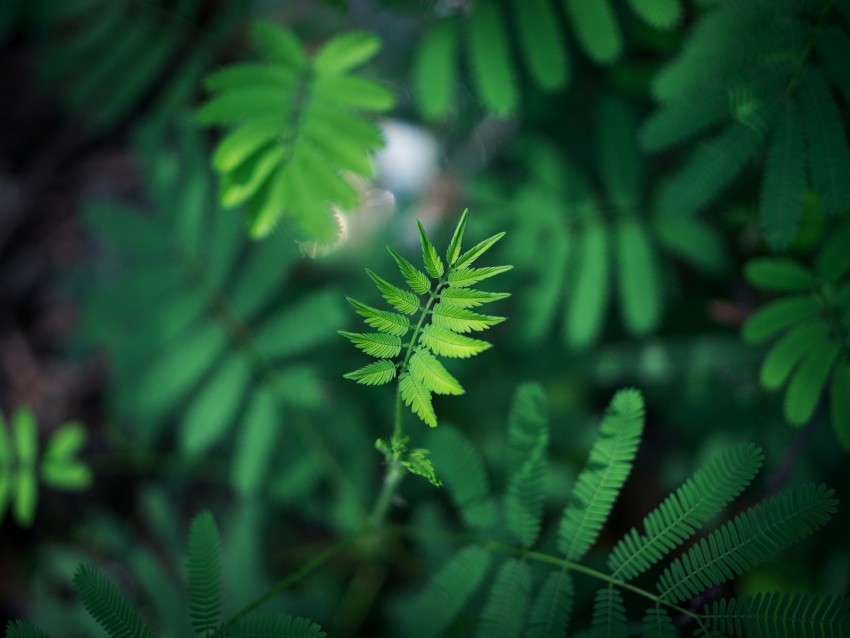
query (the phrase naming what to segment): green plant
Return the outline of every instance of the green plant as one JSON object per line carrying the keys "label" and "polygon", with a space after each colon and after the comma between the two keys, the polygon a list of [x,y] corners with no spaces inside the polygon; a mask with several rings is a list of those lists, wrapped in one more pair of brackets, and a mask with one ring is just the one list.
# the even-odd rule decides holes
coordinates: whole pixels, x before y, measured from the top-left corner
{"label": "green plant", "polygon": [[463,211],[447,249],[444,263],[420,222],[418,228],[425,273],[419,270],[392,248],[388,247],[410,291],[397,287],[367,269],[368,274],[384,298],[397,312],[379,310],[348,297],[349,301],[368,326],[375,329],[375,333],[339,332],[362,351],[379,360],[345,375],[349,379],[368,385],[382,385],[397,379],[394,428],[391,439],[377,441],[377,448],[391,461],[394,476],[403,467],[426,478],[433,484],[440,485],[424,449],[407,449],[408,437],[402,433],[402,402],[428,426],[437,427],[437,419],[432,403],[432,393],[447,395],[463,395],[463,387],[436,357],[469,358],[486,350],[492,345],[484,340],[467,337],[466,333],[483,331],[504,321],[504,317],[484,315],[469,309],[508,297],[507,293],[486,292],[472,288],[477,283],[510,270],[512,266],[473,267],[474,262],[505,235],[499,232],[462,253],[462,243],[468,211]]}
{"label": "green plant", "polygon": [[776,390],[788,381],[784,405],[785,418],[794,425],[802,425],[811,419],[825,388],[829,385],[831,419],[836,436],[844,449],[850,451],[850,311],[850,224],[844,223],[824,244],[818,255],[813,270],[790,258],[768,257],[754,259],[747,263],[745,270],[746,278],[755,286],[769,291],[788,294],[761,307],[744,326],[743,337],[746,342],[756,343],[782,335],[767,353],[760,371],[760,380],[765,389]]}
{"label": "green plant", "polygon": [[[430,442],[436,468],[440,472],[468,533],[447,537],[465,545],[445,561],[411,605],[404,622],[411,637],[441,636],[447,628],[477,623],[476,636],[561,636],[568,631],[579,576],[598,582],[591,623],[593,636],[622,637],[629,635],[623,593],[637,595],[648,606],[642,621],[645,636],[676,636],[672,613],[698,636],[732,635],[741,636],[850,636],[850,601],[830,595],[771,593],[701,603],[701,612],[685,603],[774,557],[826,524],[838,503],[826,486],[812,484],[786,489],[736,515],[671,559],[669,555],[686,544],[744,491],[762,465],[762,450],[751,444],[741,444],[721,451],[683,483],[644,518],[640,529],[633,528],[607,551],[607,570],[585,563],[605,527],[615,503],[631,472],[644,427],[644,403],[637,390],[621,390],[612,399],[586,463],[573,484],[554,537],[544,532],[546,475],[549,430],[543,390],[534,383],[518,388],[508,423],[506,458],[507,482],[502,494],[493,494],[478,451],[459,430],[443,427],[433,433]],[[631,581],[665,561],[654,592]],[[471,607],[483,603],[477,622]],[[474,595],[483,587],[490,589],[484,598]]]}
{"label": "green plant", "polygon": [[[428,27],[416,51],[413,74],[413,83],[419,108],[427,118],[443,118],[454,108],[458,70],[460,66],[459,49],[463,44],[476,94],[485,108],[498,115],[507,116],[518,111],[521,89],[518,72],[513,60],[510,24],[514,25],[520,55],[534,84],[546,91],[562,90],[569,84],[572,73],[567,35],[558,28],[560,13],[552,0],[515,0],[504,6],[493,0],[472,3],[457,3],[454,7],[438,9],[436,19]],[[591,3],[560,2],[581,51],[595,62],[609,65],[619,58],[624,47],[622,33],[610,0]],[[643,22],[657,29],[673,29],[681,17],[680,0],[627,1],[628,6]]]}
{"label": "green plant", "polygon": [[370,177],[374,174],[369,153],[382,146],[382,135],[376,126],[362,116],[360,112],[380,112],[392,108],[395,99],[386,87],[349,72],[375,55],[381,42],[371,34],[352,32],[329,41],[314,56],[308,57],[294,35],[269,22],[257,22],[252,30],[254,43],[270,61],[266,64],[242,63],[215,72],[206,79],[207,88],[215,94],[198,112],[199,120],[206,125],[217,124],[233,127],[213,152],[212,164],[222,177],[219,196],[227,208],[248,202],[248,227],[253,237],[265,237],[284,215],[293,218],[308,237],[331,240],[339,229],[333,219],[331,205],[350,210],[356,207],[359,197],[347,174]]}
{"label": "green plant", "polygon": [[807,187],[813,189],[823,210],[832,214],[845,214],[850,204],[850,153],[840,107],[829,87],[835,87],[850,101],[850,84],[842,61],[850,57],[850,39],[845,31],[849,14],[846,3],[833,1],[759,0],[752,2],[712,2],[688,38],[681,55],[662,69],[653,81],[652,92],[660,107],[645,124],[640,139],[646,150],[662,150],[707,132],[709,137],[697,147],[667,185],[660,200],[662,212],[688,217],[703,209],[751,163],[766,142],[768,148],[760,190],[759,214],[765,239],[775,250],[789,247],[798,233]]}
{"label": "green plant", "polygon": [[50,488],[66,491],[79,491],[87,489],[92,481],[92,474],[88,466],[76,458],[86,440],[86,431],[80,423],[67,423],[56,429],[47,442],[44,452],[39,457],[38,427],[33,413],[28,408],[20,408],[12,415],[9,426],[0,411],[0,523],[4,517],[7,507],[11,505],[14,519],[20,526],[31,526],[34,520],[38,499],[38,479]]}
{"label": "green plant", "polygon": [[[221,545],[216,523],[211,513],[207,511],[196,516],[190,525],[186,571],[188,582],[188,609],[184,609],[195,635],[209,638],[213,636],[224,638],[280,638],[285,635],[294,638],[322,637],[326,635],[319,626],[307,619],[279,613],[252,613],[250,606],[226,620],[221,619],[222,600]],[[74,589],[87,612],[102,628],[110,638],[134,637],[149,638],[155,634],[132,604],[103,571],[86,564],[80,564],[73,578]],[[8,621],[5,634],[7,638],[44,638],[50,635],[24,621]]]}
{"label": "green plant", "polygon": [[[316,368],[303,357],[324,341],[344,319],[338,293],[330,288],[283,299],[280,287],[298,256],[296,247],[273,240],[247,253],[250,245],[240,231],[238,217],[211,208],[210,176],[205,165],[204,146],[196,130],[186,122],[167,130],[152,129],[138,140],[149,180],[152,211],[111,202],[90,204],[85,217],[89,227],[104,245],[99,272],[105,274],[100,285],[90,287],[85,303],[86,340],[110,351],[114,393],[114,414],[130,425],[122,434],[133,444],[149,450],[159,441],[167,424],[178,417],[177,445],[186,458],[198,458],[235,436],[236,453],[233,459],[231,480],[242,492],[261,490],[268,473],[274,448],[291,409],[318,405],[322,391]],[[149,317],[141,309],[160,304],[163,310]]]}

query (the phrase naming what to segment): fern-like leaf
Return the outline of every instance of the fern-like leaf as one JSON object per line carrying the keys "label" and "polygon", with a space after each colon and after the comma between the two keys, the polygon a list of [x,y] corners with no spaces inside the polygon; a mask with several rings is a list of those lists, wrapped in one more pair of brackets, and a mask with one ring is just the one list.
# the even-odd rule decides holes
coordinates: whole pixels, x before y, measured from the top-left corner
{"label": "fern-like leaf", "polygon": [[434,25],[423,37],[419,46],[413,72],[413,83],[419,108],[426,118],[435,119],[448,113],[455,101],[455,87],[458,64],[459,26],[456,21],[446,20]]}
{"label": "fern-like leaf", "polygon": [[206,636],[217,629],[222,605],[221,578],[221,552],[219,535],[215,521],[211,513],[207,511],[198,515],[194,518],[190,527],[187,569],[189,594],[189,605],[191,621],[196,633]]}
{"label": "fern-like leaf", "polygon": [[[504,266],[498,266],[477,268],[459,267],[452,269],[448,276],[448,283],[450,287],[469,287],[483,280],[511,270],[513,266],[508,265]],[[462,256],[459,261],[464,261]]]}
{"label": "fern-like leaf", "polygon": [[579,43],[584,51],[595,61],[605,63],[615,61],[619,56],[622,49],[622,38],[609,0],[602,0],[590,2],[586,1],[564,0],[563,5],[572,24]]}
{"label": "fern-like leaf", "polygon": [[592,546],[606,521],[617,497],[630,472],[643,429],[644,413],[644,404],[640,393],[635,390],[621,390],[614,397],[602,421],[599,438],[591,449],[587,464],[578,476],[560,523],[558,538],[558,548],[570,560],[580,560]]}
{"label": "fern-like leaf", "polygon": [[486,549],[476,546],[469,546],[460,550],[445,562],[431,578],[425,589],[415,600],[407,626],[413,628],[407,633],[418,638],[432,638],[440,635],[463,609],[470,598],[480,586],[490,568],[491,554]]}
{"label": "fern-like leaf", "polygon": [[810,419],[825,387],[834,363],[838,358],[840,352],[833,340],[825,340],[820,342],[810,350],[802,360],[790,379],[785,397],[784,408],[785,417],[791,424],[802,425]]}
{"label": "fern-like leaf", "polygon": [[454,358],[467,358],[478,354],[490,348],[491,344],[485,341],[467,337],[430,323],[422,331],[420,335],[420,342],[436,355]]}
{"label": "fern-like leaf", "polygon": [[407,260],[388,245],[388,250],[396,262],[403,277],[412,291],[417,294],[423,294],[428,292],[431,288],[431,282],[427,276],[416,268]]}
{"label": "fern-like leaf", "polygon": [[10,621],[6,624],[5,633],[6,638],[51,638],[50,634],[24,621]]}
{"label": "fern-like leaf", "polygon": [[[426,271],[432,278],[437,279],[441,278],[445,271],[445,267],[435,247],[427,235],[421,222],[417,221],[423,260]],[[462,217],[461,224],[464,221]]]}
{"label": "fern-like leaf", "polygon": [[[330,212],[329,202],[348,209],[357,206],[358,194],[343,175],[344,170],[370,177],[373,171],[367,155],[383,144],[379,131],[358,112],[379,112],[391,108],[395,99],[384,86],[350,73],[352,67],[361,64],[378,52],[379,40],[366,33],[349,33],[329,41],[310,60],[295,37],[271,22],[258,21],[253,28],[253,42],[271,61],[271,66],[237,65],[211,75],[206,86],[216,94],[197,113],[204,125],[222,124],[232,126],[214,154],[214,165],[222,176],[220,200],[229,207],[248,201],[249,230],[256,237],[265,237],[284,215],[292,216],[309,236],[330,240],[337,229]],[[338,130],[346,130],[347,136],[338,136]]]}
{"label": "fern-like leaf", "polygon": [[668,566],[658,581],[658,590],[663,601],[675,603],[684,601],[749,570],[758,564],[777,555],[824,525],[836,510],[837,501],[833,496],[833,492],[822,485],[816,486],[811,484],[786,490],[746,511],[714,532]]}
{"label": "fern-like leaf", "polygon": [[850,635],[850,599],[824,594],[802,593],[761,593],[754,596],[720,600],[705,606],[704,617],[711,627],[730,636],[789,638],[800,636],[830,636],[836,638],[845,638]]}
{"label": "fern-like leaf", "polygon": [[763,361],[760,371],[760,382],[766,389],[776,389],[781,386],[804,356],[814,348],[827,341],[829,337],[829,327],[824,321],[814,320],[797,325],[786,333],[773,347]]}
{"label": "fern-like leaf", "polygon": [[376,285],[384,298],[387,302],[400,312],[406,315],[415,314],[420,308],[419,298],[415,294],[397,287],[391,284],[367,268],[366,272]]}
{"label": "fern-like leaf", "polygon": [[624,604],[619,590],[612,587],[605,587],[597,591],[594,604],[592,619],[591,635],[595,638],[627,638],[627,629]]}
{"label": "fern-like leaf", "polygon": [[659,321],[661,310],[660,278],[657,265],[657,256],[644,226],[637,219],[627,218],[620,223],[617,232],[617,252],[619,271],[620,308],[625,326],[634,334],[644,334],[654,328]]}
{"label": "fern-like leaf", "polygon": [[449,373],[438,359],[425,349],[419,348],[412,356],[409,362],[410,373],[416,377],[429,391],[439,394],[450,395],[463,395],[464,390],[458,381]]}
{"label": "fern-like leaf", "polygon": [[613,548],[608,561],[614,577],[629,580],[642,573],[668,553],[686,541],[700,528],[740,494],[758,472],[763,459],[761,450],[751,444],[742,444],[724,452],[701,468],[643,520],[644,535],[633,529]]}
{"label": "fern-like leaf", "polygon": [[358,314],[363,316],[366,324],[382,333],[402,337],[407,333],[410,327],[410,321],[405,315],[379,310],[362,303],[350,297],[347,297],[348,302],[353,306]]}
{"label": "fern-like leaf", "polygon": [[108,578],[96,568],[83,564],[78,567],[73,579],[74,587],[87,611],[103,628],[110,638],[152,638],[153,634],[149,628],[144,625],[136,611]]}
{"label": "fern-like leaf", "polygon": [[504,321],[504,317],[484,315],[465,309],[439,303],[432,308],[432,320],[433,324],[458,333],[467,333],[471,331],[483,331]]}
{"label": "fern-like leaf", "polygon": [[565,636],[567,632],[572,611],[574,594],[574,588],[571,574],[565,570],[557,570],[549,574],[535,597],[527,629],[527,638],[548,638],[552,636]]}
{"label": "fern-like leaf", "polygon": [[497,3],[483,2],[475,4],[472,18],[469,22],[468,43],[468,50],[475,86],[483,104],[496,115],[505,116],[510,114],[516,109],[519,98],[518,89],[513,62],[510,53],[510,41],[507,35],[503,19]]}
{"label": "fern-like leaf", "polygon": [[357,381],[359,383],[367,385],[382,385],[391,381],[396,377],[397,369],[396,365],[392,361],[385,359],[371,363],[355,371],[345,374],[344,378]]}
{"label": "fern-like leaf", "polygon": [[516,21],[520,51],[524,58],[530,74],[537,84],[545,90],[555,90],[566,86],[569,82],[571,70],[569,56],[563,37],[558,28],[558,18],[551,0],[513,0],[513,15]]}
{"label": "fern-like leaf", "polygon": [[415,376],[410,373],[404,373],[399,378],[399,391],[404,402],[419,418],[431,427],[437,427],[437,420],[433,409],[430,390]]}
{"label": "fern-like leaf", "polygon": [[238,619],[231,624],[225,626],[220,635],[224,638],[323,638],[327,635],[320,626],[306,618],[292,616],[287,614],[267,613],[255,613]]}
{"label": "fern-like leaf", "polygon": [[496,508],[491,493],[489,481],[485,472],[483,462],[476,448],[458,431],[450,427],[436,429],[432,434],[429,445],[437,469],[467,527],[474,530],[485,530],[497,524]]}
{"label": "fern-like leaf", "polygon": [[820,312],[820,307],[816,299],[808,295],[799,295],[785,298],[772,302],[758,309],[747,321],[742,332],[742,336],[745,341],[751,343],[761,342],[774,336],[797,323],[812,318]]}
{"label": "fern-like leaf", "polygon": [[344,331],[337,331],[343,336],[347,338],[357,347],[371,356],[382,359],[397,357],[401,350],[401,339],[395,335],[380,333],[355,333]]}
{"label": "fern-like leaf", "polygon": [[643,634],[644,638],[676,638],[677,634],[676,629],[671,619],[666,611],[658,606],[648,609],[643,619]]}
{"label": "fern-like leaf", "polygon": [[454,306],[460,308],[466,308],[477,307],[483,304],[504,299],[510,296],[510,293],[500,293],[481,291],[469,288],[460,288],[455,287],[443,289],[440,294],[440,302],[445,306]]}
{"label": "fern-like leaf", "polygon": [[454,269],[470,268],[474,262],[495,244],[505,236],[506,232],[500,232],[480,242],[467,251],[460,255],[454,265]]}
{"label": "fern-like leaf", "polygon": [[564,316],[564,336],[568,345],[575,348],[582,348],[588,346],[596,340],[604,325],[604,318],[610,296],[609,269],[609,237],[607,225],[593,218],[585,226],[582,232],[577,234],[577,264],[572,294]]}
{"label": "fern-like leaf", "polygon": [[527,563],[518,559],[508,559],[500,567],[492,584],[478,624],[477,637],[482,638],[517,638],[522,634],[529,601],[531,585],[531,570]]}

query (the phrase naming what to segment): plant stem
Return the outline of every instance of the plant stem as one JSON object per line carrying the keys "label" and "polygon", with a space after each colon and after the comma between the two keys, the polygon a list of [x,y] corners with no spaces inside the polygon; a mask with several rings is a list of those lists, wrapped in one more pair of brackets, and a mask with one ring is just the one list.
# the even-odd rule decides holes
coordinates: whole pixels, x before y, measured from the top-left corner
{"label": "plant stem", "polygon": [[368,527],[373,530],[378,529],[383,523],[400,482],[404,475],[404,469],[399,460],[395,458],[390,458],[388,464],[380,493],[368,521]]}

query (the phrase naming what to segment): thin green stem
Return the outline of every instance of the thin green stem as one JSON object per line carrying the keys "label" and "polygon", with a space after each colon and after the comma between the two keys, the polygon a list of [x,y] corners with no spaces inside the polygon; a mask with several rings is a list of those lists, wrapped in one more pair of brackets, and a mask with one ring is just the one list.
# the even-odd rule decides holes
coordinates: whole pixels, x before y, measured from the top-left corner
{"label": "thin green stem", "polygon": [[500,552],[559,567],[565,570],[583,574],[604,582],[609,585],[630,591],[653,602],[657,605],[662,605],[694,619],[700,621],[701,615],[669,602],[659,596],[639,587],[613,577],[608,574],[569,560],[548,554],[506,544],[490,538],[466,534],[451,533],[444,530],[424,529],[411,526],[399,526],[391,528],[399,533],[411,535],[419,534],[426,535],[430,538],[443,537],[456,542],[476,543],[484,546],[488,550]]}
{"label": "thin green stem", "polygon": [[360,538],[361,534],[341,540],[314,557],[309,561],[270,588],[266,593],[245,606],[231,617],[227,622],[222,624],[222,628],[230,625],[260,607],[280,593],[303,580],[349,546],[353,544]]}
{"label": "thin green stem", "polygon": [[398,487],[404,475],[404,469],[399,460],[395,458],[390,458],[388,463],[381,490],[372,512],[369,517],[369,528],[374,530],[379,528],[382,525]]}

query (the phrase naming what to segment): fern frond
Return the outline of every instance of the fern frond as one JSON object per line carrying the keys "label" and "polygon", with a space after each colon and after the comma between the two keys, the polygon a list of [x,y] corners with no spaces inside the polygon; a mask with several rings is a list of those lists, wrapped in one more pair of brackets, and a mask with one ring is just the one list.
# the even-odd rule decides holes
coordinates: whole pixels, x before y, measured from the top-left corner
{"label": "fern frond", "polygon": [[528,638],[548,638],[552,636],[566,636],[573,607],[574,588],[571,574],[565,570],[557,570],[549,574],[535,597],[528,625],[526,630]]}
{"label": "fern frond", "polygon": [[742,574],[768,559],[772,558],[824,525],[836,510],[837,501],[825,486],[811,484],[785,490],[740,514],[694,546],[686,553],[668,566],[658,581],[658,592],[664,601],[678,603],[698,595],[707,589]]}
{"label": "fern frond", "polygon": [[215,521],[208,510],[194,517],[190,527],[187,566],[190,614],[193,627],[198,634],[208,635],[217,629],[222,605],[221,578],[221,552],[219,536]]}
{"label": "fern frond", "polygon": [[397,264],[401,273],[411,290],[417,294],[423,294],[429,292],[431,288],[431,283],[427,275],[423,273],[416,268],[407,260],[393,249],[387,245],[387,249],[393,257]]}
{"label": "fern frond", "polygon": [[452,306],[460,308],[471,308],[510,297],[510,293],[500,293],[481,291],[470,288],[463,288],[453,287],[443,289],[440,293],[440,303],[446,306]]}
{"label": "fern frond", "polygon": [[464,390],[460,384],[445,368],[438,359],[425,349],[418,348],[412,356],[408,364],[411,373],[430,391],[438,394],[459,395],[463,394]]}
{"label": "fern frond", "polygon": [[327,635],[320,626],[305,618],[292,616],[287,614],[269,613],[255,613],[241,618],[223,628],[221,634],[222,638],[323,638]]}
{"label": "fern frond", "polygon": [[401,340],[398,336],[382,333],[355,333],[344,331],[338,331],[338,333],[347,338],[357,347],[369,355],[381,359],[389,359],[398,356],[401,350]]}
{"label": "fern frond", "polygon": [[527,563],[521,560],[512,558],[505,561],[499,569],[488,594],[487,601],[480,616],[476,635],[480,638],[517,638],[522,634],[529,601],[531,585],[531,571]]}
{"label": "fern frond", "polygon": [[676,629],[666,610],[658,607],[648,609],[643,619],[643,638],[676,638],[677,634]]}
{"label": "fern frond", "polygon": [[433,431],[431,435],[429,448],[438,471],[467,527],[474,530],[482,530],[490,528],[497,524],[496,508],[491,493],[490,483],[484,470],[483,462],[476,448],[458,431],[450,427],[443,427]]}
{"label": "fern frond", "polygon": [[513,62],[510,53],[510,43],[498,4],[490,2],[481,2],[474,5],[473,13],[468,24],[468,52],[475,86],[483,104],[496,115],[506,116],[515,111],[519,98],[518,89]]}
{"label": "fern frond", "polygon": [[397,369],[396,365],[391,361],[387,359],[383,359],[379,361],[371,363],[355,371],[345,374],[344,378],[357,381],[359,383],[367,385],[382,385],[391,381],[396,377]]}
{"label": "fern frond", "polygon": [[846,188],[850,180],[850,149],[839,109],[822,75],[816,69],[808,69],[801,75],[800,115],[806,135],[808,150],[807,154],[811,182],[823,208],[827,213],[840,214],[846,212],[850,203],[850,188]]}
{"label": "fern frond", "polygon": [[476,546],[467,546],[449,558],[431,578],[425,589],[415,600],[407,626],[413,628],[409,633],[417,638],[429,638],[439,636],[465,607],[468,601],[480,586],[489,570],[491,561],[491,553],[482,547]]}
{"label": "fern frond", "polygon": [[687,161],[683,167],[663,189],[659,204],[662,213],[666,215],[693,215],[698,212],[736,177],[740,174],[759,148],[764,138],[763,132],[736,121],[726,127],[721,133],[700,145]]}
{"label": "fern frond", "polygon": [[454,265],[454,269],[470,268],[474,262],[497,242],[505,236],[506,232],[500,232],[480,242],[467,251],[460,255]]}
{"label": "fern frond", "polygon": [[438,356],[443,356],[453,358],[467,358],[478,354],[490,348],[491,344],[485,341],[467,337],[430,323],[422,331],[420,335],[420,342]]}
{"label": "fern frond", "polygon": [[483,331],[504,321],[506,317],[484,315],[465,309],[439,303],[432,308],[432,320],[433,324],[458,333],[467,333],[471,331]]}
{"label": "fern frond", "polygon": [[391,284],[367,268],[366,272],[376,285],[384,298],[387,302],[400,312],[407,315],[413,314],[419,310],[420,306],[419,298],[415,294],[397,287]]}
{"label": "fern frond", "polygon": [[356,312],[363,317],[366,324],[382,333],[401,337],[405,335],[410,328],[410,321],[405,315],[376,309],[360,302],[350,297],[346,297],[347,301],[354,307]]}
{"label": "fern frond", "polygon": [[571,298],[564,315],[564,336],[567,344],[575,348],[585,348],[595,341],[604,325],[604,317],[610,297],[609,272],[609,235],[607,225],[593,218],[585,226],[584,231],[576,235],[578,256]]}
{"label": "fern frond", "polygon": [[103,628],[111,638],[153,638],[150,629],[144,625],[136,611],[108,578],[96,568],[83,564],[78,567],[73,579],[74,587],[87,611]]}
{"label": "fern frond", "polygon": [[612,587],[604,587],[596,592],[592,618],[591,635],[595,638],[627,638],[627,630],[624,605],[620,591]]}
{"label": "fern frond", "polygon": [[644,534],[639,534],[634,528],[612,549],[608,562],[615,578],[630,580],[648,569],[665,555],[689,539],[700,528],[740,494],[758,472],[763,460],[763,455],[760,449],[751,444],[742,444],[726,450],[701,468],[646,517],[643,522]]}
{"label": "fern frond", "polygon": [[[444,265],[435,247],[426,233],[421,223],[417,219],[417,223],[423,260],[426,272],[434,279],[438,279],[442,277],[445,271]],[[460,223],[463,223],[463,218]]]}
{"label": "fern frond", "polygon": [[730,636],[769,636],[779,638],[814,635],[840,638],[850,636],[850,600],[827,594],[805,593],[762,593],[752,596],[720,600],[705,606],[703,617],[713,628]]}
{"label": "fern frond", "polygon": [[547,413],[546,397],[543,388],[537,383],[527,382],[520,385],[515,392],[508,417],[508,434],[507,469],[509,473],[518,472],[538,445],[541,438],[548,438],[549,428]]}
{"label": "fern frond", "polygon": [[618,276],[620,305],[623,321],[628,330],[634,334],[644,334],[655,328],[660,318],[661,312],[660,276],[658,272],[657,256],[646,230],[641,222],[633,218],[626,218],[621,221],[617,230],[617,253],[619,272]]}
{"label": "fern frond", "polygon": [[15,621],[9,620],[5,629],[5,634],[6,638],[51,638],[50,634],[24,621]]}
{"label": "fern frond", "polygon": [[630,472],[643,429],[644,413],[643,399],[637,390],[620,390],[613,399],[601,423],[599,437],[591,449],[587,463],[577,478],[560,523],[558,535],[558,547],[568,560],[579,561],[592,546],[605,523],[617,497]]}
{"label": "fern frond", "polygon": [[805,185],[805,148],[803,122],[797,106],[794,102],[788,101],[780,117],[769,147],[761,193],[760,216],[766,239],[774,248],[783,249],[791,243],[796,235],[802,214]]}
{"label": "fern frond", "polygon": [[[216,94],[197,112],[202,124],[234,126],[216,151],[216,168],[222,176],[221,201],[229,207],[248,201],[249,228],[253,237],[265,237],[285,214],[295,219],[302,230],[315,237],[330,239],[337,230],[330,213],[330,203],[349,209],[355,207],[360,197],[341,172],[347,170],[370,175],[368,155],[382,144],[379,132],[364,118],[364,112],[379,112],[391,108],[395,99],[384,86],[351,73],[352,68],[373,57],[380,47],[378,39],[366,33],[349,33],[328,41],[310,60],[295,37],[269,21],[256,22],[252,33],[255,46],[271,60],[270,65],[244,64],[212,75],[207,87]],[[347,136],[339,136],[332,131],[346,130]],[[346,121],[352,126],[339,127]]]}
{"label": "fern frond", "polygon": [[416,376],[406,372],[399,377],[399,391],[404,402],[421,420],[431,427],[436,427],[437,421],[433,408],[431,400],[431,392]]}
{"label": "fern frond", "polygon": [[539,434],[536,443],[521,466],[511,475],[505,496],[505,523],[507,531],[524,547],[531,547],[537,539],[541,529],[544,503],[544,484],[547,466],[548,430]]}
{"label": "fern frond", "polygon": [[747,321],[742,331],[743,340],[750,343],[757,343],[770,338],[797,323],[816,316],[820,311],[820,307],[815,298],[809,295],[796,295],[774,301],[758,309]]}

